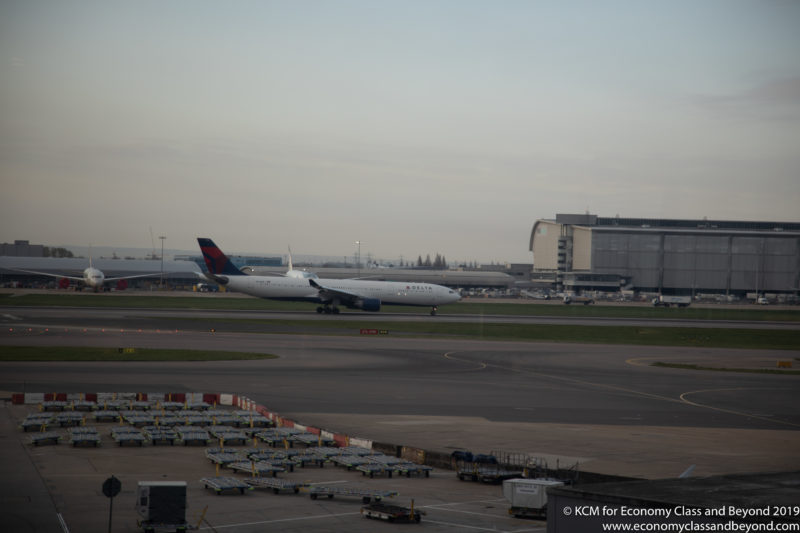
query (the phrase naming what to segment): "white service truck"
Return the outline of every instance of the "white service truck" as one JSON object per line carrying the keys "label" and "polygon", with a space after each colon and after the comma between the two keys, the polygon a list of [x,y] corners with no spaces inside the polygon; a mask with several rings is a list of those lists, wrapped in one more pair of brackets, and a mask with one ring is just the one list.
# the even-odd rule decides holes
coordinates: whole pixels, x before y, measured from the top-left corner
{"label": "white service truck", "polygon": [[547,507],[547,489],[551,487],[563,486],[564,482],[551,479],[535,479],[517,478],[503,481],[503,496],[510,502],[511,506],[508,512],[515,517],[519,517],[534,516],[542,518],[546,517]]}
{"label": "white service truck", "polygon": [[579,295],[565,295],[563,298],[563,303],[568,305],[574,303],[578,304],[589,305],[594,303],[594,299],[588,296]]}
{"label": "white service truck", "polygon": [[137,498],[135,506],[140,518],[138,525],[147,533],[154,533],[157,529],[162,531],[166,529],[173,530],[178,533],[186,532],[190,527],[186,520],[187,494],[187,483],[183,481],[139,481],[137,489]]}
{"label": "white service truck", "polygon": [[690,296],[670,296],[660,295],[652,299],[652,304],[656,307],[660,306],[669,307],[671,306],[686,307],[690,305],[692,300]]}

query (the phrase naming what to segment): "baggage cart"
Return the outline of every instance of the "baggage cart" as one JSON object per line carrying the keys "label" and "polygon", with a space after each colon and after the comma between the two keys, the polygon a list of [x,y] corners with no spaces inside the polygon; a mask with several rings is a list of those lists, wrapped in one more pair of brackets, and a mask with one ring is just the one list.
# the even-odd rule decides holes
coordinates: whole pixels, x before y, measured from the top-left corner
{"label": "baggage cart", "polygon": [[385,520],[391,522],[411,522],[420,523],[423,512],[416,510],[415,511],[412,500],[412,504],[410,508],[378,502],[362,507],[361,514],[367,518]]}
{"label": "baggage cart", "polygon": [[303,488],[309,487],[311,484],[304,482],[295,482],[272,477],[251,477],[243,481],[254,489],[261,488],[272,490],[276,494],[283,492],[291,492],[297,494]]}
{"label": "baggage cart", "polygon": [[340,496],[361,498],[363,503],[368,503],[373,500],[378,501],[384,498],[393,497],[399,493],[395,491],[390,491],[339,486],[312,485],[309,490],[311,499],[316,499],[321,496],[332,498],[336,495]]}

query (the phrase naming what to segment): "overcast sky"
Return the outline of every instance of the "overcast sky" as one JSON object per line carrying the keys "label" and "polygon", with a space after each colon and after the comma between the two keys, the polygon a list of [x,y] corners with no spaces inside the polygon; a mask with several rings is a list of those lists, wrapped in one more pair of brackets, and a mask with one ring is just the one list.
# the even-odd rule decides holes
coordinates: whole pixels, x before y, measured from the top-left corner
{"label": "overcast sky", "polygon": [[449,260],[531,262],[528,240],[535,219],[588,211],[603,216],[800,221],[800,2],[775,0],[564,1],[376,0],[352,1],[2,0],[0,10],[0,241],[23,239],[46,245],[77,244],[150,248],[150,231],[167,236],[166,247],[196,251],[196,236],[212,237],[225,251],[283,254],[289,244],[295,253],[352,257],[359,239],[364,256],[411,259],[439,252]]}

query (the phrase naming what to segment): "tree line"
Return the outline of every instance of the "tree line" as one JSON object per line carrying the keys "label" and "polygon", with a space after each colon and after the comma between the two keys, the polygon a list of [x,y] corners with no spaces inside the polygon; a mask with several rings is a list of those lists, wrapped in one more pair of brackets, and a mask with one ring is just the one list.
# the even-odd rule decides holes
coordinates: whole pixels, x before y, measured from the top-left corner
{"label": "tree line", "polygon": [[43,257],[66,258],[73,258],[74,254],[69,250],[64,248],[58,247],[50,247],[44,246],[43,249]]}
{"label": "tree line", "polygon": [[418,258],[416,266],[422,268],[443,269],[447,269],[448,265],[444,255],[437,253],[433,262],[431,259],[430,254],[426,254],[426,259],[423,261],[421,254]]}

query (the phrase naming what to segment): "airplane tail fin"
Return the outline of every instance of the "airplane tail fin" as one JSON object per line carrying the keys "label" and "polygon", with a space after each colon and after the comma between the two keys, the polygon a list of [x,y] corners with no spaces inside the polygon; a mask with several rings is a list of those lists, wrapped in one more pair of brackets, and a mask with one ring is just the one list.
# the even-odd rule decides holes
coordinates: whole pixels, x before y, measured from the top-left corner
{"label": "airplane tail fin", "polygon": [[206,265],[210,274],[215,275],[244,275],[216,245],[211,239],[205,238],[198,238],[198,242]]}

